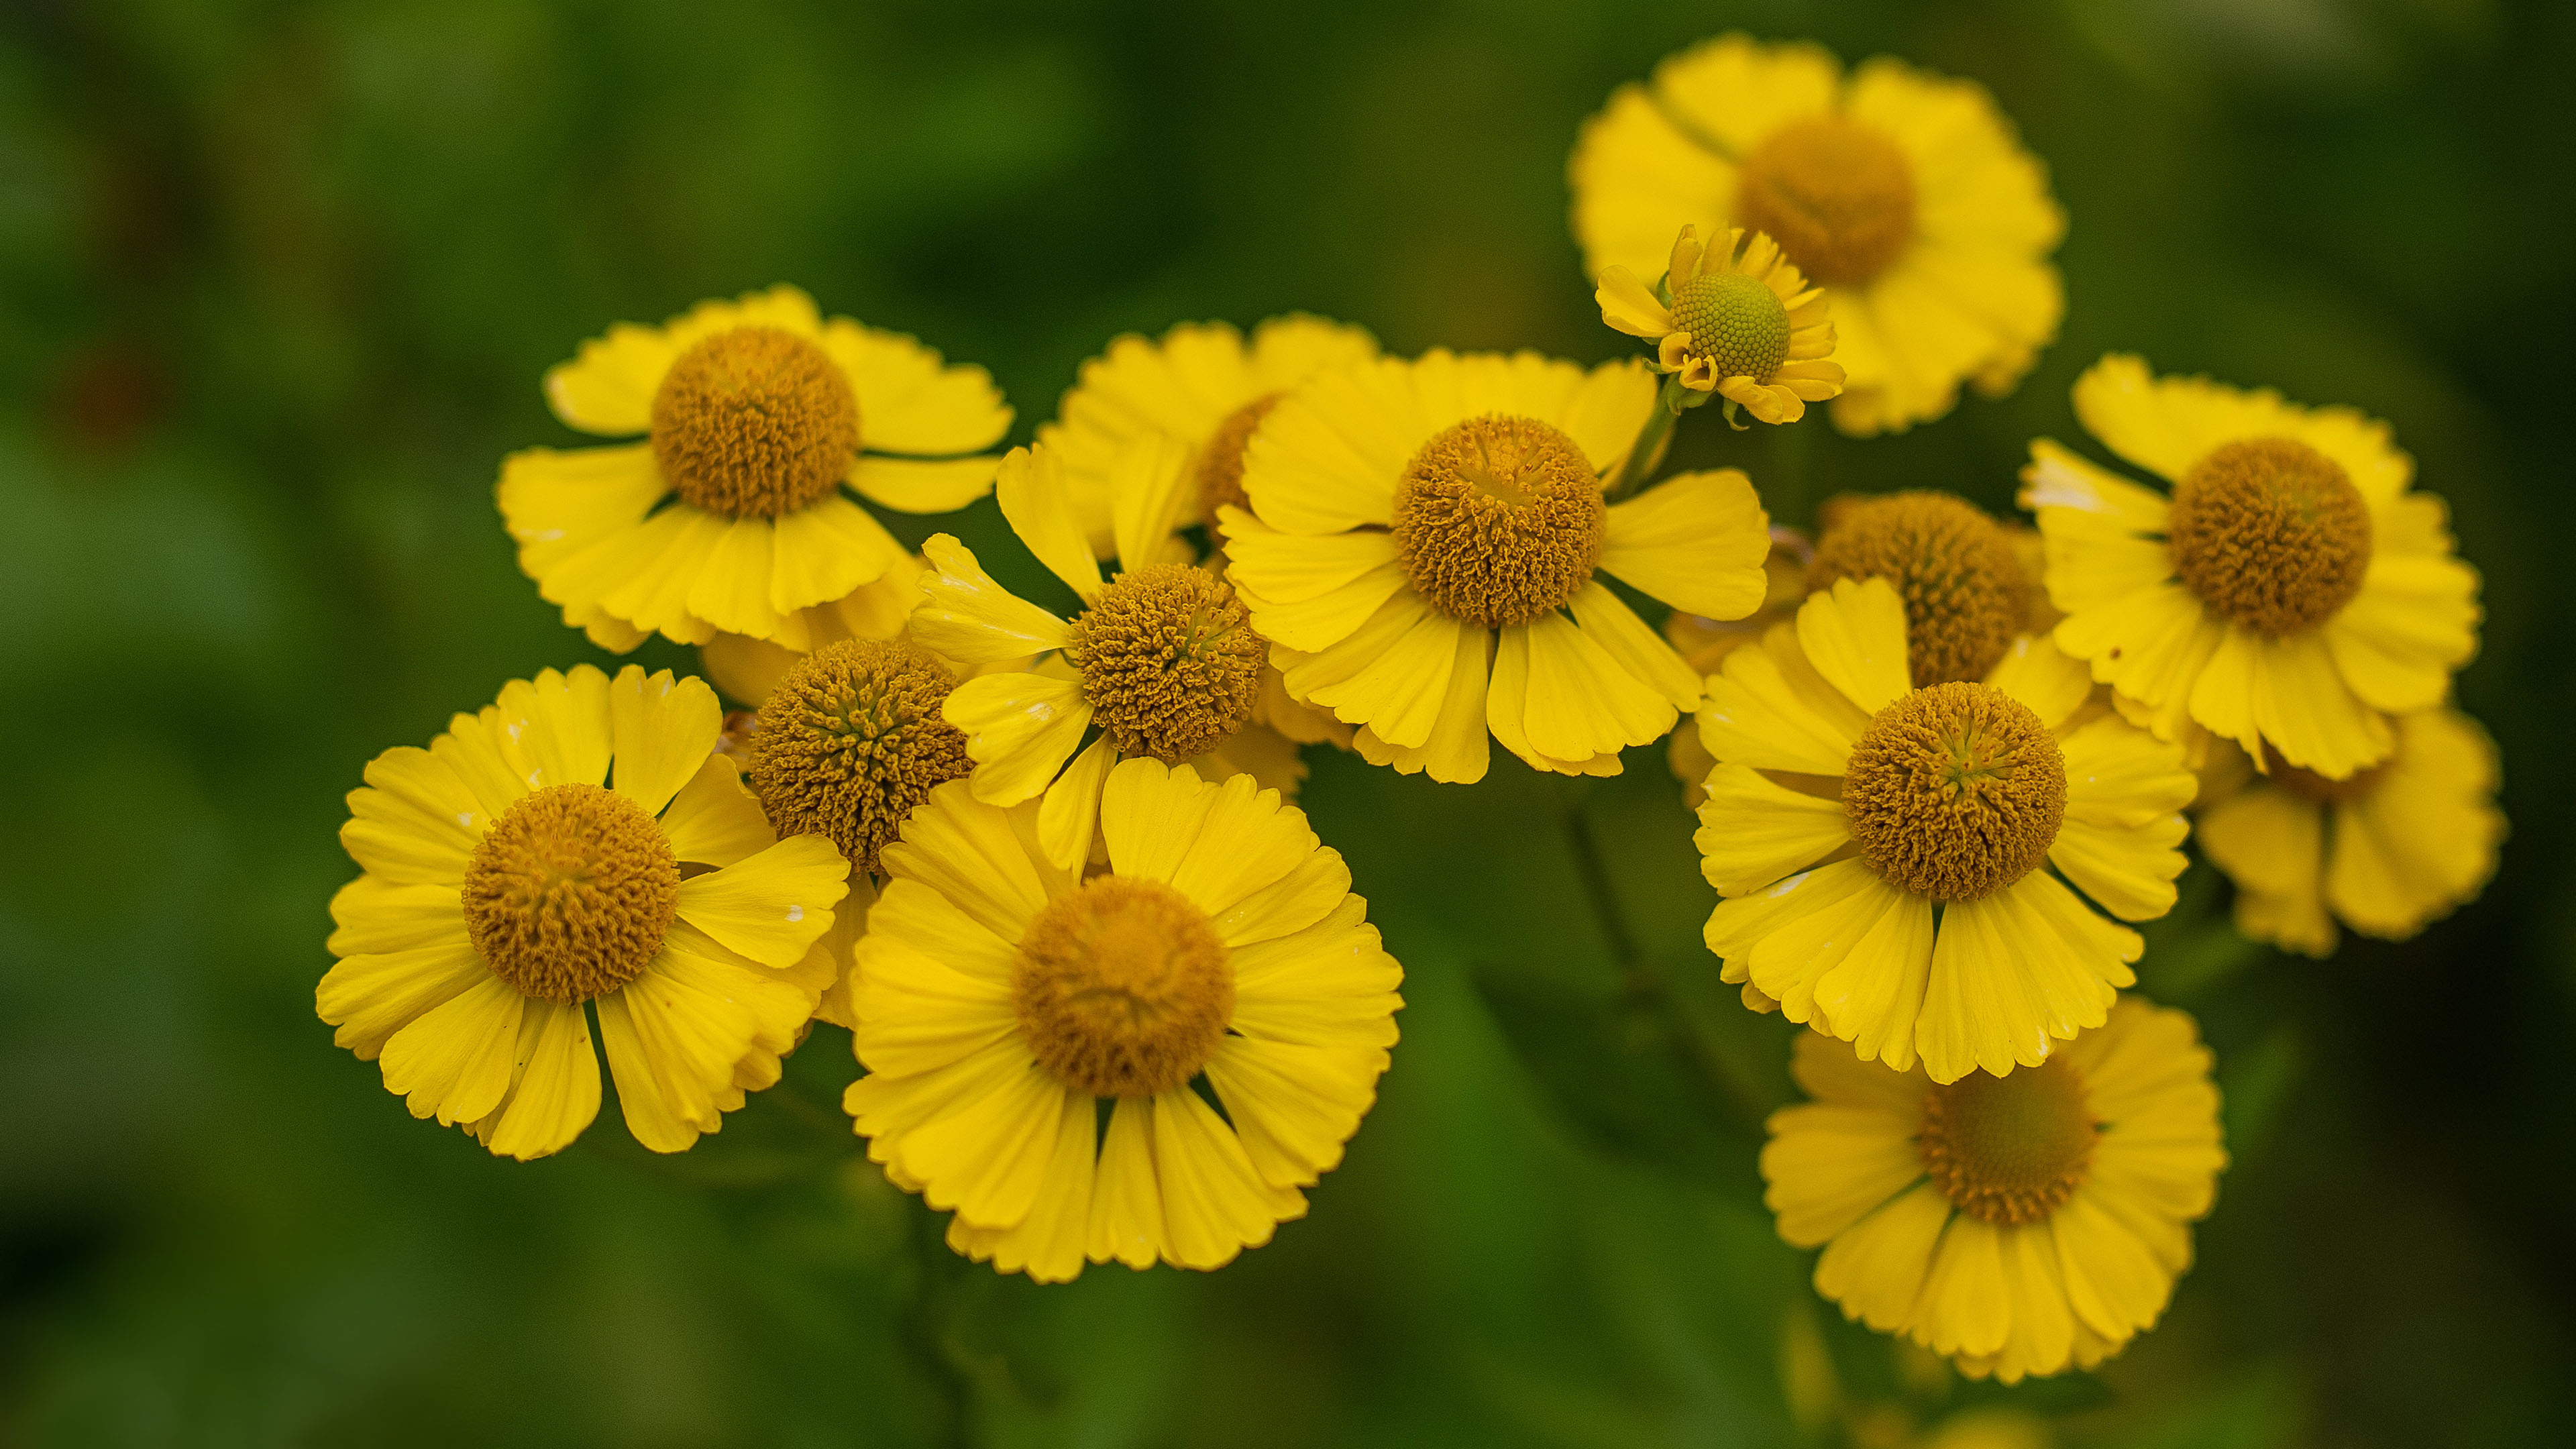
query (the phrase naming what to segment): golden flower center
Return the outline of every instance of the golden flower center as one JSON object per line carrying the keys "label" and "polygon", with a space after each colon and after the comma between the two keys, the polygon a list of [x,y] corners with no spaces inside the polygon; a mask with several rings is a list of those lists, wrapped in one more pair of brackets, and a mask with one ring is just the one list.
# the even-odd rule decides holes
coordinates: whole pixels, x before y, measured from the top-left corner
{"label": "golden flower center", "polygon": [[1810,589],[1824,590],[1838,579],[1884,578],[1902,594],[1906,610],[1910,670],[1914,687],[1983,678],[2001,659],[2014,638],[2027,626],[2032,589],[2020,561],[2001,528],[1980,510],[1951,494],[1910,490],[1885,497],[1840,501],[1831,507],[1808,576]]}
{"label": "golden flower center", "polygon": [[825,646],[791,665],[762,708],[749,744],[748,780],[772,826],[781,835],[822,834],[865,871],[881,874],[879,853],[934,787],[972,771],[964,734],[941,718],[941,705],[957,682],[943,662],[910,642],[852,639]]}
{"label": "golden flower center", "polygon": [[2302,441],[2270,436],[2224,443],[2192,466],[2174,488],[2167,538],[2175,569],[2188,589],[2230,621],[2273,638],[2312,630],[2349,604],[2361,589],[2372,553],[2372,525],[2366,504],[2342,466]]}
{"label": "golden flower center", "polygon": [[1214,520],[1219,506],[1252,507],[1243,483],[1245,451],[1262,421],[1284,396],[1273,392],[1252,401],[1225,417],[1202,450],[1195,468],[1203,518]]}
{"label": "golden flower center", "polygon": [[2055,740],[2028,706],[1982,683],[1952,682],[1913,691],[1881,709],[1854,748],[1842,781],[1842,801],[1851,833],[1871,868],[1903,890],[1938,901],[1974,900],[2009,886],[2040,865],[2062,825],[2068,787],[2063,756]]}
{"label": "golden flower center", "polygon": [[1012,981],[1015,1014],[1037,1060],[1064,1085],[1099,1096],[1141,1097],[1181,1088],[1201,1071],[1220,1046],[1233,1011],[1236,991],[1227,951],[1207,914],[1172,887],[1150,879],[1104,874],[1051,901],[1034,916],[1019,943]]}
{"label": "golden flower center", "polygon": [[1080,671],[1084,696],[1094,708],[1094,719],[1120,755],[1153,757],[1168,765],[1202,754],[1225,741],[1252,716],[1268,646],[1250,627],[1248,612],[1229,584],[1209,572],[1188,565],[1163,564],[1120,574],[1070,626],[1065,655]]}
{"label": "golden flower center", "polygon": [[2387,769],[2386,763],[2365,768],[2344,779],[2334,779],[2289,763],[2267,742],[2264,749],[2267,772],[2272,781],[2298,798],[2312,804],[2330,806],[2354,803],[2369,796],[2375,789]]}
{"label": "golden flower center", "polygon": [[663,477],[684,501],[729,518],[772,518],[804,508],[827,495],[848,475],[860,445],[858,402],[844,371],[814,341],[781,329],[754,326],[730,329],[700,340],[672,363],[656,391],[651,410],[650,440]]}
{"label": "golden flower center", "polygon": [[1836,115],[1818,115],[1790,123],[1771,134],[1745,154],[1739,167],[1735,219],[1738,225],[1770,235],[1812,282],[1834,285],[1861,283],[1883,272],[1901,254],[1915,232],[1916,192],[1912,166],[1892,138],[1875,126]]}
{"label": "golden flower center", "polygon": [[525,995],[566,1005],[612,993],[640,975],[660,950],[673,919],[680,876],[672,848],[657,821],[627,797],[588,783],[544,787],[519,798],[490,826],[470,858],[461,893],[468,936],[489,969]]}
{"label": "golden flower center", "polygon": [[1526,417],[1486,414],[1435,433],[1408,462],[1395,489],[1390,528],[1407,578],[1424,599],[1451,616],[1490,628],[1527,623],[1567,603],[1593,576],[1602,546],[1606,514],[1599,478],[1575,441],[1554,426]]}
{"label": "golden flower center", "polygon": [[2100,1133],[2077,1068],[2054,1056],[2037,1067],[2022,1067],[2001,1078],[1976,1071],[1950,1084],[1933,1087],[1927,1095],[1919,1147],[1921,1160],[1932,1181],[1961,1211],[1991,1224],[2006,1225],[2039,1221],[2065,1202],[2082,1183]]}
{"label": "golden flower center", "polygon": [[1670,311],[1676,326],[1689,335],[1688,355],[1709,359],[1719,379],[1744,376],[1767,382],[1789,354],[1791,326],[1785,305],[1766,283],[1740,272],[1696,274],[1673,287]]}

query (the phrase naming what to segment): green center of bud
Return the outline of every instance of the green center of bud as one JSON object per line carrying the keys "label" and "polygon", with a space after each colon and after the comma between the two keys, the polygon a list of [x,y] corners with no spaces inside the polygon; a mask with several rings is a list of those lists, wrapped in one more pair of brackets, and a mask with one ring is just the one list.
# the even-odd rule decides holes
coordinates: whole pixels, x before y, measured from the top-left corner
{"label": "green center of bud", "polygon": [[1690,354],[1710,359],[1718,378],[1744,376],[1767,382],[1788,355],[1792,325],[1784,304],[1765,282],[1738,272],[1705,273],[1685,280],[1673,289],[1671,311],[1676,326],[1688,334]]}

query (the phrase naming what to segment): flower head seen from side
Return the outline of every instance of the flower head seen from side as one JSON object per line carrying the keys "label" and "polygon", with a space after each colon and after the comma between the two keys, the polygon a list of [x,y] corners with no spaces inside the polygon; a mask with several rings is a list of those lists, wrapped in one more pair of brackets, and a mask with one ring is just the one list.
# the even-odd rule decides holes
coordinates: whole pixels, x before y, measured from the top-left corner
{"label": "flower head seen from side", "polygon": [[[1146,756],[1170,765],[1195,760],[1219,776],[1249,770],[1253,763],[1226,755],[1253,714],[1266,651],[1233,587],[1210,570],[1170,561],[1126,568],[1105,579],[1075,516],[1052,449],[1013,449],[996,481],[999,503],[1018,537],[1084,604],[1069,621],[1009,593],[987,575],[973,553],[948,534],[925,543],[927,600],[911,617],[914,641],[964,665],[1039,656],[1035,667],[979,676],[959,686],[943,704],[943,717],[965,734],[975,798],[1003,807],[1045,796],[1039,827],[1054,861],[1071,868],[1094,849],[1101,789],[1119,760]],[[1121,453],[1117,509],[1119,558],[1159,558],[1186,498],[1179,443],[1150,435]]]}
{"label": "flower head seen from side", "polygon": [[1905,602],[1909,673],[1914,686],[1983,679],[2030,626],[2034,585],[2015,543],[2002,526],[1973,505],[1951,494],[1911,489],[1890,495],[1831,499],[1819,512],[1821,527],[1806,585],[1813,591],[1828,588],[1839,579],[1886,578]]}
{"label": "flower head seen from side", "polygon": [[2155,1324],[2192,1257],[2191,1223],[2208,1214],[2225,1164],[2211,1056],[2189,1015],[2128,996],[2039,1067],[1997,1077],[1978,1072],[1946,1084],[1865,1061],[1812,1032],[1798,1038],[1792,1070],[1811,1100],[1773,1113],[1760,1165],[1781,1237],[1798,1248],[1823,1247],[1813,1278],[1818,1292],[1875,1331],[1901,1334],[1947,1358],[1968,1376],[2013,1381],[2098,1364]]}
{"label": "flower head seen from side", "polygon": [[2431,709],[2447,696],[2451,674],[2476,651],[2478,574],[2455,556],[2442,500],[2410,489],[2413,461],[2393,446],[2386,425],[2345,407],[2308,408],[2198,378],[2155,377],[2140,357],[2113,354],[2078,378],[2073,403],[2086,428],[2125,460],[2169,482],[2170,493],[2136,484],[2046,439],[2033,442],[2021,497],[2046,540],[2046,588],[2064,617],[2053,637],[2163,738],[2192,741],[2201,729],[2235,741],[2258,758],[2268,743],[2287,763],[2339,780],[2387,757],[2396,742],[2384,716]]}
{"label": "flower head seen from side", "polygon": [[1600,578],[1609,574],[1676,608],[1714,619],[1742,618],[1762,601],[1769,526],[1747,478],[1734,470],[1679,475],[1625,502],[1606,504],[1601,476],[1621,463],[1657,403],[1653,374],[1635,361],[1584,369],[1528,353],[1455,355],[1436,350],[1415,361],[1387,359],[1318,376],[1271,411],[1246,457],[1247,508],[1220,509],[1231,574],[1293,697],[1360,727],[1353,743],[1370,761],[1449,783],[1481,780],[1489,763],[1488,735],[1541,771],[1615,775],[1621,749],[1658,740],[1700,698],[1699,677]]}
{"label": "flower head seen from side", "polygon": [[1715,760],[1696,838],[1705,876],[1723,897],[1706,924],[1705,941],[1756,1009],[1778,1008],[1898,1070],[1921,1062],[1934,1082],[2040,1065],[2056,1044],[2100,1023],[2142,949],[2139,935],[2099,913],[2139,922],[2172,907],[2187,826],[2180,812],[2196,788],[2176,746],[2158,741],[2096,700],[2083,670],[2042,640],[2019,640],[1983,680],[1912,687],[1903,602],[1887,580],[1840,581],[1802,603],[1795,622],[1727,656],[1699,718],[1702,740]]}
{"label": "flower head seen from side", "polygon": [[2233,754],[2230,783],[2204,795],[2196,824],[2203,851],[2236,885],[2235,922],[2246,936],[2315,957],[2332,953],[2338,942],[2337,921],[2372,938],[2404,939],[2477,896],[2494,873],[2508,823],[2494,801],[2500,777],[2496,745],[2476,720],[2446,706],[2392,720],[2396,748],[2385,762],[2336,781],[2275,759],[2261,776],[2241,754]]}
{"label": "flower head seen from side", "polygon": [[711,753],[721,729],[721,708],[704,683],[629,666],[613,680],[588,665],[511,683],[479,714],[460,714],[427,749],[391,749],[370,764],[340,838],[364,872],[333,899],[335,965],[317,987],[317,1009],[340,1045],[382,1065],[386,1088],[406,1097],[412,1115],[465,1126],[494,1153],[527,1159],[560,1151],[592,1121],[602,1097],[590,1019],[595,1015],[629,1129],[649,1149],[680,1152],[778,1074],[824,988],[809,949],[833,924],[849,871],[843,855],[823,836],[777,839],[728,759]]}
{"label": "flower head seen from side", "polygon": [[1731,33],[1663,59],[1647,82],[1622,86],[1585,126],[1569,162],[1575,235],[1596,278],[1617,265],[1642,278],[1663,264],[1678,219],[1715,238],[1734,228],[1767,234],[1797,269],[1829,299],[1846,386],[1833,405],[1834,424],[1848,434],[1900,430],[1949,412],[1963,380],[1994,396],[2010,391],[2056,332],[2064,310],[2061,281],[2049,258],[2064,233],[2065,217],[2049,192],[2045,172],[1982,87],[1879,57],[1846,74],[1835,56],[1809,43],[1769,44]]}
{"label": "flower head seen from side", "polygon": [[988,492],[997,458],[976,455],[1000,440],[1012,418],[982,368],[951,365],[912,338],[821,315],[803,291],[783,286],[732,301],[709,301],[657,328],[621,323],[546,374],[546,395],[559,418],[583,432],[644,440],[568,452],[532,447],[506,459],[496,496],[525,570],[545,597],[602,647],[625,652],[656,633],[689,645],[730,633],[811,648],[809,609],[844,597],[897,566],[905,552],[846,490],[889,508],[924,514],[960,509]]}
{"label": "flower head seen from side", "polygon": [[1320,845],[1301,813],[1241,775],[1219,785],[1148,758],[1111,770],[1100,807],[1107,871],[1060,868],[1040,844],[1036,804],[988,805],[962,784],[943,785],[884,854],[891,876],[863,945],[855,1050],[869,1072],[845,1094],[855,1126],[894,1181],[954,1215],[947,1237],[957,1251],[1042,1281],[1068,1281],[1089,1261],[1215,1269],[1306,1210],[1301,1190],[1338,1164],[1388,1062],[1401,979],[1337,853]]}
{"label": "flower head seen from side", "polygon": [[1128,333],[1113,340],[1103,354],[1082,364],[1077,384],[1062,397],[1058,419],[1039,428],[1038,442],[1058,456],[1073,512],[1098,557],[1123,557],[1127,567],[1191,560],[1185,548],[1173,546],[1169,557],[1136,558],[1119,555],[1113,515],[1120,454],[1144,437],[1169,437],[1186,448],[1185,481],[1176,522],[1212,524],[1219,505],[1245,503],[1242,481],[1245,448],[1264,416],[1288,391],[1319,372],[1377,357],[1377,341],[1363,328],[1302,313],[1264,320],[1246,337],[1228,323],[1180,323],[1154,339]]}
{"label": "flower head seen from side", "polygon": [[1727,399],[1730,419],[1739,407],[1767,424],[1803,419],[1806,403],[1836,397],[1845,381],[1842,366],[1829,360],[1836,342],[1826,295],[1806,282],[1768,237],[1730,228],[1713,246],[1702,246],[1693,227],[1683,226],[1658,288],[1650,288],[1625,266],[1613,264],[1600,272],[1595,296],[1607,324],[1656,346],[1655,371],[1674,375],[1687,389]]}

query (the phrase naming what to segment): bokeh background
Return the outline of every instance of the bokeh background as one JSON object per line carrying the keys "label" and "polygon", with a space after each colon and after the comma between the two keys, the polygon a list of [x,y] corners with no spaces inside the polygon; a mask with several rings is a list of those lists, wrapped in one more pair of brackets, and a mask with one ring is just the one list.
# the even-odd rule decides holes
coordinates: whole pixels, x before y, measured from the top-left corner
{"label": "bokeh background", "polygon": [[[2005,0],[1976,4],[1300,0],[1109,4],[283,3],[0,3],[0,1430],[12,1445],[1773,1445],[2377,1445],[2567,1443],[2576,1423],[2576,1112],[2565,576],[2576,200],[2576,7],[2483,0]],[[2106,348],[2389,417],[2488,579],[2485,648],[2459,692],[2502,740],[2514,839],[2486,898],[2412,942],[2296,961],[2240,943],[2205,867],[2141,967],[2148,991],[2198,1012],[2219,1057],[2234,1164],[2165,1324],[2099,1371],[2008,1390],[1960,1383],[1838,1319],[1759,1207],[1759,1119],[1786,1095],[1784,1026],[1734,1007],[1696,937],[1709,897],[1659,749],[1589,786],[1499,766],[1480,788],[1443,788],[1319,755],[1305,800],[1409,969],[1404,1037],[1378,1107],[1304,1220],[1215,1276],[1096,1268],[1069,1289],[1001,1279],[932,1248],[938,1224],[861,1160],[834,1103],[854,1068],[845,1032],[818,1026],[788,1076],[684,1159],[652,1158],[608,1111],[574,1151],[523,1167],[417,1121],[312,1016],[345,793],[366,761],[537,668],[599,658],[519,576],[490,499],[505,450],[575,440],[541,405],[539,373],[604,326],[781,280],[992,369],[1029,432],[1113,333],[1306,308],[1368,324],[1393,348],[1531,346],[1590,361],[1627,346],[1598,323],[1565,229],[1564,158],[1580,118],[1669,49],[1734,25],[1980,78],[2017,120],[2070,213],[2065,333],[2020,391],[1893,440],[1686,423],[1675,462],[1747,466],[1783,522],[1837,491],[1939,485],[2004,511],[2029,437],[2073,434],[2067,384]],[[1042,586],[986,502],[955,525],[1019,584]],[[1579,829],[1619,906],[1607,920],[1579,889]]]}

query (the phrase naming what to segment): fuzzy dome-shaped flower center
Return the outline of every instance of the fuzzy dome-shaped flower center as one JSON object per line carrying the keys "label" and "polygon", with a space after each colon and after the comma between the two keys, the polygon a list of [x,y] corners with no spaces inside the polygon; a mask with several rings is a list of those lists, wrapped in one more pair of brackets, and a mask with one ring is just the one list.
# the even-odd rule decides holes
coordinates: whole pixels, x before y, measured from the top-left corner
{"label": "fuzzy dome-shaped flower center", "polygon": [[1870,867],[1903,890],[1938,901],[1976,900],[2012,884],[2040,865],[2062,825],[2068,788],[2063,756],[2055,740],[2028,706],[1982,683],[1953,682],[1913,691],[1881,709],[1852,751],[1842,782],[1842,800],[1850,830]]}
{"label": "fuzzy dome-shaped flower center", "polygon": [[1961,1211],[1991,1224],[2006,1225],[2039,1221],[2064,1203],[2082,1183],[2100,1134],[2079,1072],[2072,1064],[2054,1056],[2037,1067],[2021,1067],[2000,1078],[1977,1071],[1949,1084],[1933,1087],[1927,1096],[1918,1153],[1931,1180]]}
{"label": "fuzzy dome-shaped flower center", "polygon": [[1451,616],[1490,628],[1527,623],[1567,603],[1592,578],[1603,543],[1606,510],[1598,477],[1576,442],[1554,426],[1526,417],[1486,415],[1456,424],[1431,437],[1409,461],[1395,489],[1390,528],[1408,580],[1430,603]]}
{"label": "fuzzy dome-shaped flower center", "polygon": [[1884,497],[1843,501],[1836,505],[1817,545],[1808,577],[1810,589],[1827,590],[1836,579],[1884,578],[1902,594],[1906,608],[1910,670],[1914,687],[1981,678],[1999,662],[2015,636],[2027,626],[2031,593],[2025,570],[2001,528],[1979,509],[1949,494],[1910,490]]}
{"label": "fuzzy dome-shaped flower center", "polygon": [[1751,149],[1739,165],[1735,223],[1770,235],[1811,282],[1833,285],[1861,283],[1885,270],[1901,254],[1915,232],[1916,192],[1912,167],[1893,139],[1877,127],[1835,115],[1817,115],[1785,125]]}
{"label": "fuzzy dome-shaped flower center", "polygon": [[749,740],[748,780],[768,819],[779,835],[820,834],[833,841],[846,857],[870,873],[880,873],[879,851],[898,836],[903,823],[936,786],[971,772],[964,734],[943,719],[940,706],[957,683],[946,665],[908,641],[852,639],[828,645],[791,665],[759,712],[759,724]]}
{"label": "fuzzy dome-shaped flower center", "polygon": [[1180,1088],[1200,1072],[1221,1044],[1234,1007],[1235,987],[1227,950],[1206,913],[1172,887],[1149,879],[1104,874],[1049,902],[1031,921],[1019,943],[1012,981],[1015,1014],[1026,1039],[1040,1063],[1065,1085],[1099,1096],[1142,1097]]}
{"label": "fuzzy dome-shaped flower center", "polygon": [[1219,506],[1252,507],[1243,484],[1245,450],[1263,420],[1284,395],[1274,393],[1258,398],[1227,416],[1204,446],[1195,467],[1203,518],[1214,520]]}
{"label": "fuzzy dome-shaped flower center", "polygon": [[640,975],[661,949],[674,915],[680,876],[670,843],[656,820],[624,795],[588,783],[543,787],[517,799],[486,832],[470,858],[461,893],[468,936],[489,969],[524,995],[564,1004],[584,1002],[617,990]]}
{"label": "fuzzy dome-shaped flower center", "polygon": [[861,442],[858,402],[844,371],[813,341],[781,329],[754,326],[721,331],[694,344],[670,365],[656,392],[651,409],[650,441],[663,476],[685,501],[721,516],[772,518],[801,509],[830,493],[848,474]]}
{"label": "fuzzy dome-shaped flower center", "polygon": [[1079,668],[1084,695],[1094,708],[1094,719],[1120,755],[1153,757],[1168,765],[1205,753],[1233,735],[1250,717],[1258,697],[1261,665],[1267,660],[1267,644],[1250,628],[1248,612],[1229,584],[1203,569],[1166,563],[1120,574],[1070,626],[1066,657]]}
{"label": "fuzzy dome-shaped flower center", "polygon": [[1718,378],[1745,376],[1767,383],[1788,355],[1792,327],[1784,304],[1765,282],[1738,272],[1718,272],[1695,275],[1673,287],[1670,311],[1675,324],[1689,335],[1688,354],[1709,359]]}
{"label": "fuzzy dome-shaped flower center", "polygon": [[2176,571],[2190,590],[2224,617],[2267,636],[2284,637],[2311,631],[2350,603],[2361,589],[2372,553],[2372,526],[2367,506],[2342,466],[2302,441],[2267,436],[2222,444],[2188,470],[2174,489],[2167,538]]}

